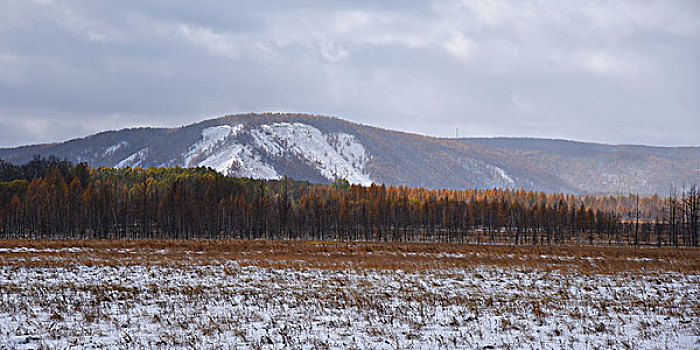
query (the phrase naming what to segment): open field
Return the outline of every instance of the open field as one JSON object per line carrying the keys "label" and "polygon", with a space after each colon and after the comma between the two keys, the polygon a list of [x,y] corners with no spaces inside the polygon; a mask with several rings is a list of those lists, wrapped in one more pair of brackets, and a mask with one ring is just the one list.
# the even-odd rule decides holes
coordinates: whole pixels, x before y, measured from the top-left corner
{"label": "open field", "polygon": [[77,348],[148,348],[335,349],[358,348],[401,349],[413,348],[480,349],[700,349],[700,249],[512,246],[254,241],[107,241],[59,241],[17,240],[0,242],[0,349]]}

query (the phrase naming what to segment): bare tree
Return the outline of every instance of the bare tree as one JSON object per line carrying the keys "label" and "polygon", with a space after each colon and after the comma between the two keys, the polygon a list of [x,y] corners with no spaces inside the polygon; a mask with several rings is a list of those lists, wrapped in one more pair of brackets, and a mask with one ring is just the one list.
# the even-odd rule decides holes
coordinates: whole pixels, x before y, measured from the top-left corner
{"label": "bare tree", "polygon": [[672,246],[677,246],[678,244],[676,236],[677,206],[676,189],[672,184],[669,190],[669,196],[667,202],[668,217],[669,233],[669,244]]}
{"label": "bare tree", "polygon": [[634,241],[634,245],[637,246],[639,245],[639,240],[638,236],[639,226],[640,213],[639,200],[639,196],[637,193],[635,196],[635,230]]}
{"label": "bare tree", "polygon": [[700,198],[700,192],[696,186],[697,185],[693,185],[684,193],[684,201],[685,215],[687,223],[687,237],[691,246],[698,246],[698,229]]}

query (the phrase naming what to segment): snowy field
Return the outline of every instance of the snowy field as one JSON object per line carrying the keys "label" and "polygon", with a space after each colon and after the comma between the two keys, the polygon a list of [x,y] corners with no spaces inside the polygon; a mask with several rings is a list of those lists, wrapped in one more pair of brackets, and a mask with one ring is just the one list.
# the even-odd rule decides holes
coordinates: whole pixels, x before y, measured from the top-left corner
{"label": "snowy field", "polygon": [[559,250],[552,248],[531,253],[525,248],[466,246],[446,249],[430,246],[354,245],[350,246],[295,243],[243,243],[232,246],[182,244],[174,247],[131,244],[115,248],[103,243],[68,246],[64,243],[24,246],[20,242],[0,246],[0,349],[190,348],[207,349],[696,349],[700,348],[700,282],[698,250],[669,253],[652,249],[637,252],[608,250],[599,254],[592,250]]}

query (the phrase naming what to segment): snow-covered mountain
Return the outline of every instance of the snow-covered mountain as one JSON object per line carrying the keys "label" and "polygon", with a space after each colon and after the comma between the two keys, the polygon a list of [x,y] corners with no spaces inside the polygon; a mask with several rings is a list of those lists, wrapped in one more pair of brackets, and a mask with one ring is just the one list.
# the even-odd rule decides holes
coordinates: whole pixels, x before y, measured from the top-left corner
{"label": "snow-covered mountain", "polygon": [[199,166],[210,167],[226,175],[270,179],[278,179],[286,175],[295,179],[326,183],[342,177],[352,183],[366,185],[378,183],[436,188],[487,188],[502,187],[564,192],[605,194],[634,192],[645,193],[665,193],[672,182],[678,184],[700,182],[700,147],[672,148],[636,146],[614,146],[554,140],[516,139],[440,139],[364,126],[329,117],[300,114],[246,114],[226,116],[179,128],[140,128],[106,132],[62,143],[28,146],[0,150],[0,158],[17,163],[27,162],[35,155],[54,155],[76,162],[85,161],[94,166],[133,167]]}
{"label": "snow-covered mountain", "polygon": [[[275,169],[274,165],[278,159],[295,159],[315,169],[327,180],[343,178],[354,184],[370,185],[372,181],[370,177],[364,170],[365,164],[369,158],[363,146],[353,135],[344,133],[324,133],[310,125],[302,123],[274,123],[246,126],[242,124],[207,127],[202,130],[202,138],[190,147],[183,156],[182,167],[195,167],[199,166],[210,167],[225,175],[270,179],[279,179],[283,176]],[[141,161],[140,152],[135,153],[137,162]],[[117,166],[133,165],[121,163]]]}

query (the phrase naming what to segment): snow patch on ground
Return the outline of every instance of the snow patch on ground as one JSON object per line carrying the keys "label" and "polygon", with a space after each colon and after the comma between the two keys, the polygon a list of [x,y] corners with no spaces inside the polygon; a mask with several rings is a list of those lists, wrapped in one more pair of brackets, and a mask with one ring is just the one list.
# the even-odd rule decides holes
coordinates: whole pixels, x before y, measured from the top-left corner
{"label": "snow patch on ground", "polygon": [[56,253],[67,252],[76,253],[81,252],[90,251],[93,249],[78,247],[74,247],[54,249],[48,248],[44,249],[40,249],[27,247],[15,247],[11,248],[0,248],[0,253]]}

